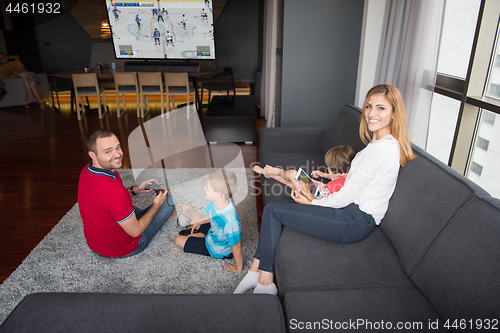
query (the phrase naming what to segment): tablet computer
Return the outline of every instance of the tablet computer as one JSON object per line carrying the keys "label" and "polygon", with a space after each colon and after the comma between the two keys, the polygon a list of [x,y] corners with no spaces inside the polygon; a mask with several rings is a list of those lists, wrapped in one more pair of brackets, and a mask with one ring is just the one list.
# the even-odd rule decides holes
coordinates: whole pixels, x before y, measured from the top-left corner
{"label": "tablet computer", "polygon": [[319,192],[319,188],[316,184],[307,174],[302,168],[301,169],[300,167],[295,176],[295,180],[304,182],[314,197],[318,197],[317,196]]}

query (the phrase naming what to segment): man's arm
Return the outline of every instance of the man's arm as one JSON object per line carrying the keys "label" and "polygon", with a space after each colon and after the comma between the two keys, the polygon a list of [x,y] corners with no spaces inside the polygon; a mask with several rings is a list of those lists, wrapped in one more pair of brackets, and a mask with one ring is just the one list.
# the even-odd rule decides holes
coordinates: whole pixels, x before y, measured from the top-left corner
{"label": "man's arm", "polygon": [[133,194],[131,191],[132,188],[134,192],[136,194],[142,193],[145,193],[153,191],[152,189],[146,190],[145,188],[148,186],[153,184],[154,183],[158,184],[158,182],[154,179],[148,179],[150,180],[143,181],[141,184],[133,186],[130,188],[128,188],[128,189],[132,196]]}
{"label": "man's arm", "polygon": [[141,235],[151,223],[166,199],[167,194],[167,190],[159,193],[155,198],[152,206],[147,213],[138,220],[137,219],[135,213],[128,219],[119,225],[124,229],[126,233],[132,237],[137,237]]}

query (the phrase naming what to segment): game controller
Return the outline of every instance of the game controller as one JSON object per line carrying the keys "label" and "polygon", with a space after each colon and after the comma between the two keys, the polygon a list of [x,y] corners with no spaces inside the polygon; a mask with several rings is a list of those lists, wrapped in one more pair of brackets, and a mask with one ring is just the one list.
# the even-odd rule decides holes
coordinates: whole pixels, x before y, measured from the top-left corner
{"label": "game controller", "polygon": [[158,195],[160,192],[164,192],[166,190],[164,189],[152,189],[154,190],[156,195]]}

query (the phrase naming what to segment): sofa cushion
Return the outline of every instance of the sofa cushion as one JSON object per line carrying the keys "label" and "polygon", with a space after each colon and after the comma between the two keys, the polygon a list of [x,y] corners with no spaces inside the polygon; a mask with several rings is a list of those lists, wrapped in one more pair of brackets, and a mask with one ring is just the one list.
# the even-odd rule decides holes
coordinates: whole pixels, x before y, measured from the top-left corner
{"label": "sofa cushion", "polygon": [[396,251],[381,229],[376,227],[368,238],[358,243],[350,244],[338,244],[317,238],[284,226],[277,248],[275,259],[275,272],[280,297],[291,291],[300,290],[316,290],[364,288],[374,286],[380,287],[387,286],[398,286],[413,285],[410,279],[406,276],[401,268]]}
{"label": "sofa cushion", "polygon": [[324,154],[333,147],[341,145],[349,145],[357,152],[363,149],[365,145],[360,138],[359,133],[359,126],[361,114],[361,109],[352,105],[345,105],[335,120],[328,129],[319,146],[320,151]]}
{"label": "sofa cushion", "polygon": [[[412,286],[398,287],[385,287],[380,287],[340,290],[297,291],[287,293],[283,305],[283,309],[285,313],[285,321],[290,332],[298,331],[317,332],[321,331],[330,332],[383,332],[387,331],[400,332],[449,332],[443,328],[443,323],[436,312],[416,287]],[[439,327],[435,330],[429,327],[431,323]]]}
{"label": "sofa cushion", "polygon": [[416,285],[420,288],[443,318],[452,320],[473,319],[488,319],[499,318],[500,310],[500,200],[486,196],[474,198],[445,226],[442,232],[432,245],[420,264],[411,276]]}
{"label": "sofa cushion", "polygon": [[264,154],[273,153],[319,153],[325,155],[319,150],[318,146],[325,135],[328,127],[323,127],[319,128],[315,127],[273,127],[271,128],[261,128],[259,136],[260,143],[259,147],[260,157]]}
{"label": "sofa cushion", "polygon": [[466,202],[470,200],[475,193],[487,194],[481,188],[414,145],[414,151],[417,157],[400,170],[396,187],[390,200],[388,210],[380,226],[396,248],[403,268],[409,276],[413,271],[441,231]]}
{"label": "sofa cushion", "polygon": [[269,295],[170,295],[152,294],[98,294],[76,293],[40,293],[26,296],[6,320],[0,328],[0,332],[168,332],[285,332],[285,328],[281,306],[277,297]]}

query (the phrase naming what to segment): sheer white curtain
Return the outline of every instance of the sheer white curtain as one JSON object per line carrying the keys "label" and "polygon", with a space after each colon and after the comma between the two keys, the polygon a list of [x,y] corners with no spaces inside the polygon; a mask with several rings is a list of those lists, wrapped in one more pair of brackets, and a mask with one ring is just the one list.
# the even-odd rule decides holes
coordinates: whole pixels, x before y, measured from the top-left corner
{"label": "sheer white curtain", "polygon": [[442,25],[445,0],[387,0],[384,29],[382,36],[380,51],[375,79],[375,85],[384,83],[396,86],[402,93],[407,111],[409,135],[412,142],[425,149],[427,140],[432,94],[436,79],[437,58]]}
{"label": "sheer white curtain", "polygon": [[261,89],[261,116],[264,116],[267,122],[267,127],[275,127],[275,111],[276,89],[276,69],[278,38],[278,12],[279,14],[278,8],[279,0],[265,0],[264,9],[264,25],[263,29],[264,33],[263,38],[263,63]]}

